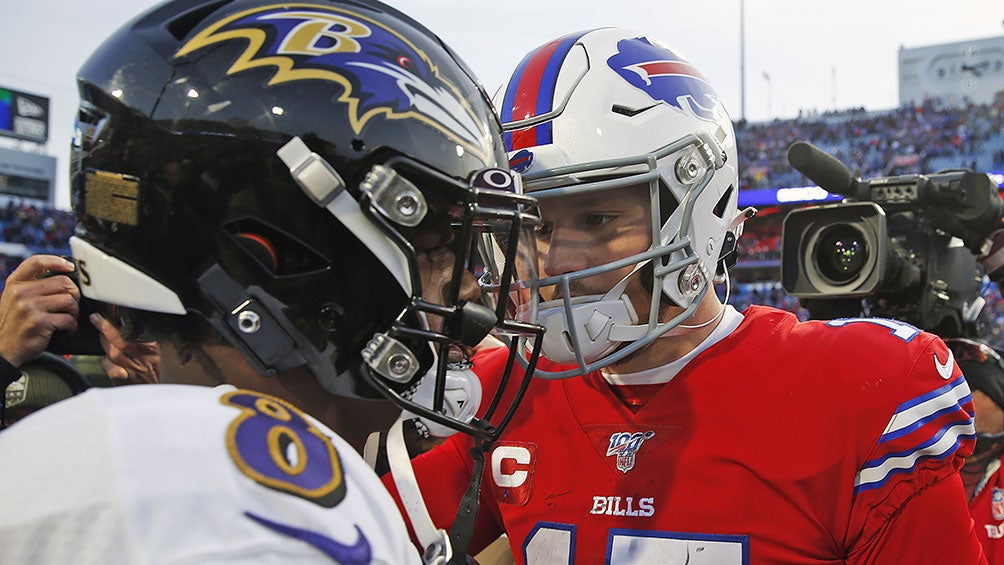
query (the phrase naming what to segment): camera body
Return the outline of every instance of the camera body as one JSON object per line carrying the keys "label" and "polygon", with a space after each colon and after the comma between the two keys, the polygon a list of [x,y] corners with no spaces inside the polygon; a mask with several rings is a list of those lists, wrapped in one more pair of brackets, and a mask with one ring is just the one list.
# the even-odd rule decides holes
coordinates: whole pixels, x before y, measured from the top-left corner
{"label": "camera body", "polygon": [[[91,313],[99,313],[107,318],[108,314],[103,304],[99,302],[86,297],[81,292],[79,305],[77,329],[73,334],[63,331],[57,331],[53,334],[45,351],[59,355],[79,355],[104,356],[105,352],[100,341],[100,336],[97,330],[88,320]],[[67,273],[53,271],[45,273],[42,277],[60,275],[68,277],[79,288],[80,284],[77,270]]]}
{"label": "camera body", "polygon": [[965,170],[945,171],[929,175],[906,175],[855,180],[842,162],[805,142],[796,142],[789,148],[788,159],[794,167],[827,190],[847,197],[842,203],[810,207],[789,212],[782,226],[782,288],[790,295],[796,296],[814,319],[864,316],[896,318],[944,337],[976,337],[976,320],[985,302],[981,295],[983,271],[976,258],[991,232],[1000,228],[1003,205],[997,187],[988,175]]}
{"label": "camera body", "polygon": [[875,202],[847,202],[796,210],[789,213],[782,226],[782,287],[788,294],[796,296],[815,320],[857,316],[895,318],[945,337],[973,337],[977,334],[976,320],[985,302],[980,295],[983,272],[974,255],[960,239],[932,226],[924,211],[908,210],[888,212]]}

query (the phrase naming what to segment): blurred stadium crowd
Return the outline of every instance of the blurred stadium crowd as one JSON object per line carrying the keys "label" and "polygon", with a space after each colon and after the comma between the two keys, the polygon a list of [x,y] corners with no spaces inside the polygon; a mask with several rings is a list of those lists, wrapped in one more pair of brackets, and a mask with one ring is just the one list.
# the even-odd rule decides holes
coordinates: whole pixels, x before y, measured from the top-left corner
{"label": "blurred stadium crowd", "polygon": [[794,140],[807,140],[851,167],[853,175],[863,178],[964,168],[980,171],[1001,170],[1004,166],[1004,129],[1002,123],[1004,110],[998,105],[971,105],[965,109],[944,108],[934,99],[920,105],[870,112],[861,109],[753,124],[736,123],[736,131],[740,160],[742,189],[804,186],[812,183],[787,163],[786,150]]}
{"label": "blurred stadium crowd", "polygon": [[[736,123],[743,189],[756,189],[801,186],[813,184],[787,163],[786,150],[794,140],[808,140],[850,166],[855,176],[868,177],[939,171],[944,169],[967,168],[979,171],[1004,171],[1004,106],[972,105],[964,109],[943,107],[934,99],[920,105],[880,111],[851,110],[799,116],[795,119],[758,123]],[[740,247],[740,257],[733,273],[730,302],[740,310],[753,303],[770,305],[796,313],[803,320],[808,318],[808,312],[800,306],[798,300],[784,292],[778,279],[781,255],[781,213],[768,209],[748,222]],[[0,285],[24,257],[37,253],[70,255],[68,240],[73,231],[73,213],[10,200],[0,211]],[[1004,302],[994,284],[985,284],[984,294],[987,304],[983,314],[987,343],[999,348],[1004,347]],[[754,266],[759,273],[754,277],[747,276]],[[776,274],[764,279],[763,272]]]}
{"label": "blurred stadium crowd", "polygon": [[9,273],[14,270],[24,257],[40,253],[70,256],[70,251],[68,241],[75,223],[74,215],[70,212],[33,204],[25,204],[10,199],[4,206],[0,207],[0,236],[0,290]]}

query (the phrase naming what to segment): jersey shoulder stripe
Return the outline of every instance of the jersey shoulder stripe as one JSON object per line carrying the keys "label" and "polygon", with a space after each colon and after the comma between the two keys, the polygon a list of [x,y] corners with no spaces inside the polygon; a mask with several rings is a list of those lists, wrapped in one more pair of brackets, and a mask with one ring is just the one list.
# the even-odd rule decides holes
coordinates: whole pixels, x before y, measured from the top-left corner
{"label": "jersey shoulder stripe", "polygon": [[971,394],[967,383],[963,377],[959,377],[953,381],[926,394],[921,395],[899,405],[878,443],[882,443],[893,440],[913,432],[941,416],[945,414],[959,410],[961,404],[966,404],[971,401]]}
{"label": "jersey shoulder stripe", "polygon": [[964,379],[960,376],[949,384],[905,402],[899,406],[876,444],[879,448],[875,456],[863,465],[855,478],[854,488],[856,492],[882,487],[895,474],[912,471],[920,461],[927,459],[943,459],[954,453],[964,441],[972,441],[976,437],[971,410],[966,407],[971,405],[971,393]]}

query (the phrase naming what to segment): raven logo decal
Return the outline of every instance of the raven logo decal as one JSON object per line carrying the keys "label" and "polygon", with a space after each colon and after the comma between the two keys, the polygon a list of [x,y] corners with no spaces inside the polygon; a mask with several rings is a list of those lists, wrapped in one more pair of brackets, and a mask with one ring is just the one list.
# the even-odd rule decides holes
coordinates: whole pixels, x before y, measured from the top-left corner
{"label": "raven logo decal", "polygon": [[416,119],[431,126],[484,160],[491,154],[491,137],[482,118],[478,117],[457,87],[442,76],[427,54],[398,32],[362,15],[347,10],[314,4],[294,3],[263,6],[230,15],[201,30],[178,50],[174,57],[180,58],[212,45],[229,41],[246,41],[244,50],[228,69],[227,76],[256,68],[274,68],[268,86],[299,80],[320,80],[336,82],[344,89],[337,101],[347,104],[350,125],[357,135],[370,119],[381,114],[387,119]]}
{"label": "raven logo decal", "polygon": [[660,101],[708,120],[714,119],[715,109],[718,98],[715,92],[705,78],[699,71],[670,50],[658,44],[654,44],[644,37],[625,39],[618,42],[618,52],[607,60],[607,64],[620,76],[633,86],[645,92],[656,102]]}

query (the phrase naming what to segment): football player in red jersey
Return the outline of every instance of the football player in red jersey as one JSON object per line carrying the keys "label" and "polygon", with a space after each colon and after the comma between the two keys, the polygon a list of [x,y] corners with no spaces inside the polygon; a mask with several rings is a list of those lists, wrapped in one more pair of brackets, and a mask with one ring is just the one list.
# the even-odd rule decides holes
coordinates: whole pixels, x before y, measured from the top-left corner
{"label": "football player in red jersey", "polygon": [[[539,232],[541,304],[522,309],[546,325],[541,365],[514,420],[488,454],[479,514],[473,526],[472,553],[505,531],[518,563],[836,564],[984,563],[958,472],[974,444],[972,396],[959,368],[941,338],[894,320],[862,319],[800,322],[790,313],[756,305],[740,313],[717,297],[712,283],[725,272],[749,210],[739,210],[736,143],[730,119],[706,78],[678,54],[645,35],[622,29],[601,29],[559,37],[526,55],[496,99],[512,168],[523,172],[527,188],[539,199],[544,226]],[[461,493],[453,486],[470,480],[469,440],[455,436],[414,461],[415,477],[437,526],[469,527],[452,514]],[[476,371],[490,389],[503,357],[487,350],[474,358]],[[406,502],[415,495],[406,478],[384,477]]]}
{"label": "football player in red jersey", "polygon": [[989,563],[1004,563],[1004,476],[1001,471],[1004,460],[1004,365],[999,352],[982,343],[967,339],[956,338],[945,340],[961,367],[971,388],[975,409],[975,427],[977,434],[977,443],[974,452],[967,459],[961,473],[972,516]]}

